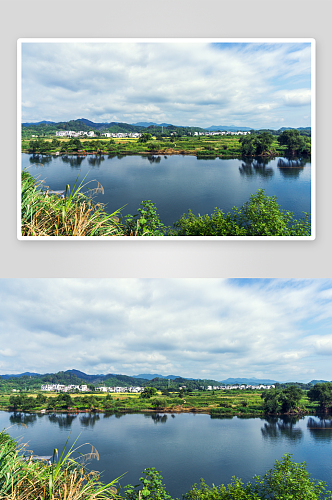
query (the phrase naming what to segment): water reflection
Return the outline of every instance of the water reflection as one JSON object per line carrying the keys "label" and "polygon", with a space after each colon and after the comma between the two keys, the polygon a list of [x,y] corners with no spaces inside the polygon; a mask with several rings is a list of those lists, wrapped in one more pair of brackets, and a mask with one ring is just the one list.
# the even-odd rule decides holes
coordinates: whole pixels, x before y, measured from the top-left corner
{"label": "water reflection", "polygon": [[21,413],[22,412],[16,413],[11,414],[9,418],[11,424],[14,424],[30,426],[34,424],[35,423],[37,419],[37,415],[35,414]]}
{"label": "water reflection", "polygon": [[278,168],[304,168],[304,167],[307,162],[304,158],[279,158],[277,164]]}
{"label": "water reflection", "polygon": [[303,436],[303,431],[299,428],[294,427],[299,419],[296,417],[285,416],[279,417],[271,417],[273,416],[264,418],[266,421],[264,425],[261,429],[261,432],[264,439],[274,441],[278,441],[281,439],[286,439],[286,440],[294,443],[302,440]]}
{"label": "water reflection", "polygon": [[63,155],[61,158],[63,162],[63,163],[68,164],[73,168],[80,168],[83,161],[84,161],[85,157],[67,155]]}
{"label": "water reflection", "polygon": [[98,413],[94,413],[96,414],[91,414],[81,415],[79,419],[82,426],[87,427],[94,427],[95,423],[100,420],[100,417]]}
{"label": "water reflection", "polygon": [[289,158],[280,158],[277,163],[277,167],[279,168],[281,175],[285,178],[298,178],[304,167],[307,162],[305,159],[299,158],[287,159]]}
{"label": "water reflection", "polygon": [[34,165],[36,167],[44,167],[45,164],[52,162],[53,159],[52,155],[45,155],[37,154],[33,154],[33,155],[29,157],[29,163]]}
{"label": "water reflection", "polygon": [[[167,414],[162,415],[157,413],[152,413],[154,414],[144,414],[144,417],[147,418],[151,418],[154,422],[155,424],[160,423],[164,424],[167,422],[167,418],[168,418]],[[174,419],[173,415],[172,416]]]}
{"label": "water reflection", "polygon": [[160,163],[161,159],[161,157],[159,156],[152,155],[148,155],[144,158],[148,159],[148,160],[150,164],[155,163]]}
{"label": "water reflection", "polygon": [[317,441],[332,441],[332,416],[321,416],[316,418],[311,417],[308,419],[307,426],[310,432],[311,437]]}
{"label": "water reflection", "polygon": [[258,176],[267,179],[272,178],[274,174],[273,168],[267,166],[271,159],[260,157],[262,158],[257,158],[253,159],[247,158],[243,159],[242,165],[239,168],[240,175],[248,178]]}
{"label": "water reflection", "polygon": [[210,418],[213,419],[228,420],[232,420],[233,418],[233,416],[231,415],[212,415],[211,413]]}
{"label": "water reflection", "polygon": [[49,422],[53,423],[58,424],[59,428],[63,428],[66,429],[71,427],[73,421],[76,419],[77,415],[75,414],[52,414],[48,415]]}
{"label": "water reflection", "polygon": [[88,162],[90,166],[95,167],[99,167],[101,163],[105,160],[105,157],[101,155],[97,155],[95,156],[89,156],[88,158]]}

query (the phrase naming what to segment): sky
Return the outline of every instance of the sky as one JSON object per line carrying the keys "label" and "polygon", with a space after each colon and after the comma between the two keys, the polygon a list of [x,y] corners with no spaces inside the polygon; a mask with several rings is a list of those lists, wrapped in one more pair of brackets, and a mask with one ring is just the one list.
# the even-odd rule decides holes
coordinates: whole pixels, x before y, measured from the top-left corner
{"label": "sky", "polygon": [[278,129],[282,127],[302,127],[311,126],[311,44],[299,42],[212,43],[196,40],[192,42],[184,41],[163,42],[149,41],[95,43],[74,41],[58,42],[22,42],[22,122],[35,122],[46,120],[57,122],[83,118],[96,122],[123,122],[133,124],[139,122],[165,123],[180,126],[196,126],[204,128],[215,125]]}
{"label": "sky", "polygon": [[47,373],[76,368],[89,374],[118,374],[135,375],[147,373],[219,380],[230,377],[267,378],[279,381],[291,381],[332,380],[332,279],[327,279],[165,279],[0,279],[0,375],[28,372]]}

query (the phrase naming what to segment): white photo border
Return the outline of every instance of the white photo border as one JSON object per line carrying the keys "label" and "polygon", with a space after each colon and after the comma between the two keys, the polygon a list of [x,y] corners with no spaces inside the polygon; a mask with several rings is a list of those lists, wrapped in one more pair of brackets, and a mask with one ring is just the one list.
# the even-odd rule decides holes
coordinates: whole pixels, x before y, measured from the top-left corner
{"label": "white photo border", "polygon": [[[272,241],[293,241],[297,240],[308,241],[316,239],[316,40],[312,38],[299,38],[294,38],[21,38],[17,40],[17,239],[21,241],[65,241],[118,241],[192,241],[226,241]],[[165,236],[138,237],[116,236],[22,236],[21,231],[21,135],[22,113],[22,45],[28,43],[311,43],[311,49],[311,234],[307,236]]]}

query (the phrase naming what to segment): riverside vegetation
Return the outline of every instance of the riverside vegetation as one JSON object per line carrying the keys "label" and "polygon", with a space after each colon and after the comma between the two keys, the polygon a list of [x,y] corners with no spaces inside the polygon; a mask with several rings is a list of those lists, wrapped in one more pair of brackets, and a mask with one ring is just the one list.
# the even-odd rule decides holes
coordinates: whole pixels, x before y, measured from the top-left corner
{"label": "riverside vegetation", "polygon": [[[0,434],[0,500],[95,500],[104,499],[137,500],[149,499],[154,500],[172,500],[163,483],[161,473],[153,468],[145,469],[139,483],[135,486],[129,485],[125,487],[123,492],[117,488],[119,477],[106,485],[101,484],[99,473],[87,469],[75,455],[79,451],[72,448],[66,453],[64,448],[60,455],[57,450],[54,450],[52,465],[45,465],[40,462],[33,462],[25,451],[24,446],[20,445],[4,430]],[[253,481],[245,484],[239,478],[233,477],[230,484],[210,487],[201,479],[200,485],[194,484],[192,488],[182,496],[183,500],[270,500],[274,499],[287,500],[332,500],[332,493],[326,489],[326,483],[311,479],[304,463],[296,464],[288,453],[280,460],[276,460],[274,467],[266,472],[262,477],[254,476]],[[96,456],[97,452],[93,447],[88,456]]]}
{"label": "riverside vegetation", "polygon": [[275,136],[269,132],[253,132],[242,136],[222,135],[208,136],[183,136],[175,134],[171,136],[159,135],[153,136],[149,133],[143,133],[139,139],[126,138],[122,139],[112,139],[103,140],[99,137],[90,139],[70,138],[72,139],[52,137],[28,140],[22,139],[22,152],[46,154],[74,154],[78,155],[93,154],[126,155],[149,154],[169,155],[173,154],[194,155],[198,158],[227,158],[258,155],[265,156],[303,155],[310,156],[311,152],[311,138],[300,133],[298,129],[289,129],[283,131],[280,135]]}
{"label": "riverside vegetation", "polygon": [[311,231],[310,215],[305,212],[303,218],[299,220],[294,219],[292,212],[282,210],[278,205],[276,196],[267,196],[263,189],[259,189],[256,194],[252,194],[247,202],[240,208],[235,207],[232,211],[224,215],[223,210],[216,208],[212,215],[194,215],[190,209],[187,214],[183,214],[180,219],[173,224],[173,228],[165,226],[157,213],[157,207],[149,200],[143,200],[135,215],[126,215],[123,221],[121,214],[121,208],[110,214],[106,212],[104,204],[94,203],[92,197],[96,190],[104,190],[98,182],[97,188],[91,189],[82,181],[78,186],[78,179],[72,188],[67,184],[62,196],[43,188],[43,183],[32,177],[27,170],[23,170],[21,176],[21,236],[209,236],[309,236]]}
{"label": "riverside vegetation", "polygon": [[210,414],[212,417],[241,415],[246,416],[262,416],[266,414],[305,414],[332,410],[332,382],[316,383],[308,392],[295,385],[288,385],[267,390],[212,390],[202,391],[186,389],[158,391],[155,387],[146,386],[141,394],[127,393],[95,393],[91,394],[71,393],[56,393],[36,391],[32,394],[23,391],[18,394],[3,393],[0,397],[0,409],[9,411],[46,412],[108,412],[115,413],[146,412],[197,412]]}

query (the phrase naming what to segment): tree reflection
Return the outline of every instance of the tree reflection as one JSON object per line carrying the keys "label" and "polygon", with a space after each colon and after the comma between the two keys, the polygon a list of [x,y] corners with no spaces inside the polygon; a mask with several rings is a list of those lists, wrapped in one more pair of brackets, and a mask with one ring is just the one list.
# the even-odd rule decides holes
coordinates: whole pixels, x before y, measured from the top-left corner
{"label": "tree reflection", "polygon": [[63,155],[61,158],[63,162],[63,163],[68,164],[73,168],[80,168],[81,165],[84,160],[84,157],[75,156],[67,155]]}
{"label": "tree reflection", "polygon": [[258,176],[267,179],[272,178],[274,174],[273,167],[267,167],[268,163],[272,160],[267,158],[262,157],[260,158],[247,158],[243,159],[242,164],[239,168],[240,175],[250,178],[251,177],[256,177]]}
{"label": "tree reflection", "polygon": [[37,154],[33,154],[29,159],[29,163],[34,165],[36,167],[44,167],[44,165],[51,162],[53,158],[52,157],[51,155],[45,155]]}
{"label": "tree reflection", "polygon": [[17,414],[16,412],[11,415],[10,415],[9,419],[12,425],[16,424],[21,425],[26,425],[26,426],[30,425],[30,426],[34,424],[35,423],[37,419],[37,415],[35,414],[31,414],[18,412]]}
{"label": "tree reflection", "polygon": [[151,418],[154,422],[155,424],[160,423],[166,423],[168,417],[166,413],[162,415],[158,413],[144,413],[144,417],[147,418]]}
{"label": "tree reflection", "polygon": [[148,160],[150,164],[155,163],[160,163],[161,159],[161,157],[159,156],[151,155],[147,155],[146,157]]}
{"label": "tree reflection", "polygon": [[303,432],[300,428],[294,428],[299,418],[290,416],[274,417],[270,417],[266,417],[266,421],[264,425],[261,429],[262,435],[265,440],[269,439],[272,441],[276,441],[282,439],[292,442],[300,441],[303,437]]}
{"label": "tree reflection", "polygon": [[102,155],[98,155],[94,156],[89,156],[88,158],[88,162],[90,166],[95,167],[95,166],[99,167],[101,163],[105,160],[105,157]]}
{"label": "tree reflection", "polygon": [[68,414],[52,414],[48,415],[49,422],[53,423],[58,424],[59,428],[63,428],[66,429],[71,427],[73,421],[77,416],[78,415]]}
{"label": "tree reflection", "polygon": [[317,441],[332,441],[332,416],[319,416],[318,419],[311,417],[308,419],[307,426],[310,432],[310,435]]}
{"label": "tree reflection", "polygon": [[88,414],[80,416],[79,420],[80,420],[81,425],[85,427],[94,427],[95,423],[100,420],[100,417],[98,413],[93,413],[95,414]]}
{"label": "tree reflection", "polygon": [[308,162],[304,159],[300,158],[279,158],[278,161],[277,165],[280,171],[280,172],[284,178],[288,178],[292,177],[294,178],[298,178],[305,165]]}
{"label": "tree reflection", "polygon": [[231,420],[233,419],[233,415],[210,415],[210,418],[213,419],[227,420]]}

